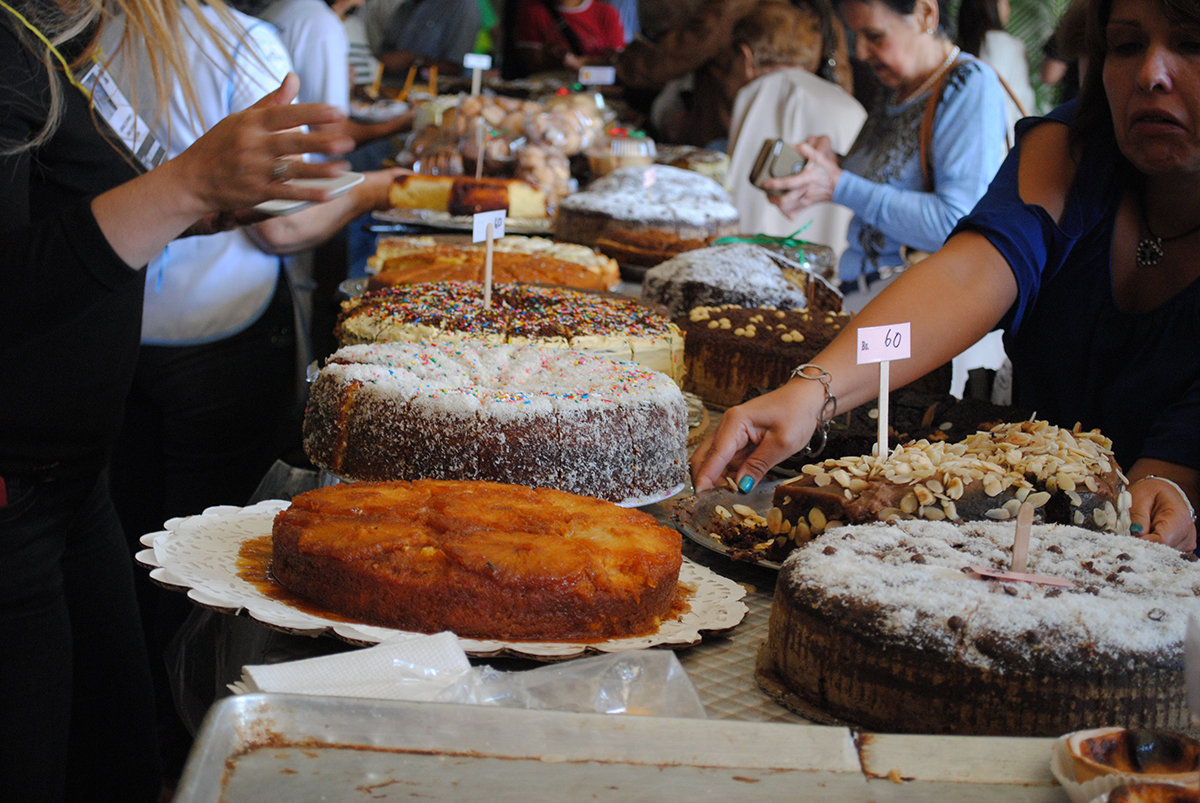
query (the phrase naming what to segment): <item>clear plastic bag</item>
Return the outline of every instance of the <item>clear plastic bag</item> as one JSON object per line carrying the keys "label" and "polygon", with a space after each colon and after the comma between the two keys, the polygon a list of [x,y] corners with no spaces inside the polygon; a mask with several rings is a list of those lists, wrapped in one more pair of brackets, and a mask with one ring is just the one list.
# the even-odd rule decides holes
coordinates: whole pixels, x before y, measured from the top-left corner
{"label": "clear plastic bag", "polygon": [[500,672],[486,666],[477,668],[457,684],[445,690],[437,699],[445,702],[590,713],[617,714],[623,713],[688,718],[705,718],[705,711],[693,684],[674,653],[657,649],[608,654],[549,665],[527,671]]}

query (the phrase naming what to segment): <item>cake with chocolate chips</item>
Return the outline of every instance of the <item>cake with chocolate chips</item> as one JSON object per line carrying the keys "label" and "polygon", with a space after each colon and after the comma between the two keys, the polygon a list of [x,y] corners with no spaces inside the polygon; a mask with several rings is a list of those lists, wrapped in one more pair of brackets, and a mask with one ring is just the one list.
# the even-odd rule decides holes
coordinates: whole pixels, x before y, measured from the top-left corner
{"label": "cake with chocolate chips", "polygon": [[1070,587],[985,578],[971,569],[1004,570],[1010,567],[1015,526],[983,521],[957,525],[942,521],[913,520],[839,528],[793,553],[781,568],[770,615],[768,640],[759,654],[757,673],[761,684],[786,704],[809,715],[879,732],[1055,736],[1070,731],[1117,723],[1131,727],[1184,729],[1188,722],[1183,670],[1183,640],[1189,614],[1200,610],[1200,569],[1193,554],[1135,538],[1062,525],[1034,525],[1030,540],[1027,572],[1070,582]]}
{"label": "cake with chocolate chips", "polygon": [[341,477],[358,480],[414,480],[423,478],[489,481],[555,489],[626,504],[669,496],[681,490],[686,481],[687,408],[679,387],[665,374],[568,350],[506,344],[460,343],[390,343],[344,347],[333,354],[312,385],[303,426],[303,446],[312,462]]}
{"label": "cake with chocolate chips", "polygon": [[685,336],[683,390],[697,394],[706,404],[716,407],[729,407],[786,384],[796,367],[807,362],[827,346],[848,323],[850,317],[844,313],[722,305],[693,307],[686,319],[678,319]]}

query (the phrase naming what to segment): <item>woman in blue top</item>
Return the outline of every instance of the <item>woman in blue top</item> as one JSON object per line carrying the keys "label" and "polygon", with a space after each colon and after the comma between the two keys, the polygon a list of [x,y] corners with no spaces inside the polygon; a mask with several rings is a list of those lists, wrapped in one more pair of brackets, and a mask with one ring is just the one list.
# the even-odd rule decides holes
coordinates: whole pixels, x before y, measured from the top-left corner
{"label": "woman in blue top", "polygon": [[[840,3],[848,27],[855,32],[858,57],[869,64],[888,91],[882,92],[849,153],[840,159],[824,136],[796,146],[809,161],[808,168],[796,176],[768,181],[770,191],[785,193],[772,198],[785,214],[793,216],[814,203],[833,201],[855,211],[848,230],[848,245],[840,259],[839,275],[847,292],[878,278],[880,268],[903,266],[902,245],[930,252],[940,247],[955,224],[983,195],[1005,156],[1007,123],[1004,91],[992,68],[959,52],[944,28],[949,23],[944,0],[844,0]],[[931,169],[928,179],[923,173],[919,133],[927,106],[943,78],[944,84],[936,109],[925,166]]]}
{"label": "woman in blue top", "polygon": [[[1014,365],[1017,403],[1060,425],[1099,428],[1113,440],[1117,458],[1132,483],[1134,533],[1190,551],[1197,546],[1193,507],[1200,499],[1200,255],[1200,43],[1200,3],[1195,0],[1099,0],[1090,8],[1087,79],[1078,103],[1020,127],[1018,143],[982,202],[959,225],[943,249],[887,287],[855,320],[861,327],[911,321],[913,356],[892,366],[891,387],[904,386],[1000,324]],[[779,390],[727,412],[713,439],[699,447],[692,465],[697,490],[709,488],[729,466],[748,489],[775,463],[803,446],[814,432],[825,397],[820,383],[795,379]],[[843,336],[813,360],[832,374],[831,390],[844,410],[870,400],[878,387],[876,366],[856,365],[854,337]]]}

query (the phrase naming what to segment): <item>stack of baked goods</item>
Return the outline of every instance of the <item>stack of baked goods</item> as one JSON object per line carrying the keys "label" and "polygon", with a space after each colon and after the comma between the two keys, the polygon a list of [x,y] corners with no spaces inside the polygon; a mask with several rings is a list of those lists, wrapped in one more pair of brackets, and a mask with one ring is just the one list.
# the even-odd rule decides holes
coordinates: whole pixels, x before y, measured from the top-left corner
{"label": "stack of baked goods", "polygon": [[415,482],[341,484],[301,494],[274,519],[272,574],[286,588],[336,613],[370,624],[428,633],[450,630],[462,637],[517,640],[601,639],[649,634],[673,611],[681,563],[680,536],[643,512],[558,491],[493,483],[426,480]]}
{"label": "stack of baked goods", "polygon": [[759,681],[786,704],[817,718],[838,720],[873,731],[1046,736],[1118,722],[1132,727],[1182,729],[1188,722],[1183,666],[1183,642],[1188,616],[1200,609],[1200,569],[1194,555],[1134,537],[1062,525],[1035,525],[1030,536],[1026,572],[1037,576],[1028,582],[993,573],[1010,569],[1016,528],[1011,522],[952,524],[946,521],[915,520],[841,527],[792,554],[780,570],[770,617],[768,639],[758,658]]}
{"label": "stack of baked goods", "polygon": [[840,292],[821,277],[808,272],[795,270],[789,259],[760,245],[739,242],[687,251],[647,271],[643,280],[642,296],[646,300],[666,306],[673,318],[683,318],[698,306],[735,305],[748,308],[803,309],[836,312],[842,309],[843,298]]}
{"label": "stack of baked goods", "polygon": [[548,216],[546,194],[525,181],[506,178],[472,178],[464,176],[432,175],[404,175],[396,178],[389,191],[389,201],[393,208],[404,210],[427,210],[457,216],[471,215],[486,211],[506,210],[508,217],[524,219],[544,218]]}
{"label": "stack of baked goods", "polygon": [[684,345],[681,331],[674,323],[634,299],[561,288],[522,284],[498,284],[492,288],[491,308],[485,308],[481,285],[471,282],[431,282],[396,286],[345,301],[334,333],[340,345],[393,342],[490,343],[536,344],[548,348],[577,350],[595,356],[631,361],[655,371],[662,371],[677,382],[682,378]]}
{"label": "stack of baked goods", "polygon": [[568,350],[502,344],[416,342],[343,347],[330,358],[311,387],[304,423],[304,450],[313,463],[340,477],[358,480],[438,479],[483,480],[557,489],[628,504],[677,494],[686,482],[687,411],[681,391],[669,375]]}
{"label": "stack of baked goods", "polygon": [[739,217],[725,190],[713,180],[694,172],[662,165],[647,167],[626,167],[618,169],[588,186],[586,190],[569,195],[558,207],[553,223],[556,239],[594,246],[623,264],[654,266],[684,251],[704,247],[717,238],[737,232]]}
{"label": "stack of baked goods", "polygon": [[[594,290],[611,290],[620,282],[619,269],[615,261],[585,246],[554,242],[544,238],[509,235],[494,242],[492,280],[497,283],[520,282],[547,283]],[[396,285],[435,281],[483,281],[485,269],[486,246],[482,243],[445,245],[429,237],[388,237],[379,239],[375,255],[368,259],[368,269],[374,271],[368,282],[368,291]]]}
{"label": "stack of baked goods", "polygon": [[713,179],[724,187],[728,187],[729,155],[723,151],[701,148],[685,145],[665,145],[658,147],[655,159],[656,163],[694,171]]}

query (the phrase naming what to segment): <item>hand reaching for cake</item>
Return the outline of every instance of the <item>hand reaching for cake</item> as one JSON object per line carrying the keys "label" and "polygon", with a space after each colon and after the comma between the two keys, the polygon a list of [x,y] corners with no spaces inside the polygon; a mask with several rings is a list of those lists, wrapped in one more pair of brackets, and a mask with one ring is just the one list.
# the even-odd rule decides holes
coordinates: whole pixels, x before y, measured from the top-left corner
{"label": "hand reaching for cake", "polygon": [[818,411],[823,401],[819,383],[794,379],[782,387],[726,411],[717,429],[701,442],[689,460],[696,493],[713,488],[727,471],[733,472],[743,493],[747,492],[762,479],[770,468],[805,447],[814,432],[817,416],[800,413],[812,403]]}
{"label": "hand reaching for cake", "polygon": [[[1129,487],[1132,496],[1131,515],[1133,533],[1144,539],[1165,544],[1184,551],[1194,551],[1197,545],[1197,531],[1191,503],[1178,483],[1174,480],[1143,472],[1143,463],[1160,461],[1139,461],[1131,472],[1131,476],[1144,475],[1133,481]],[[1172,466],[1172,474],[1182,472],[1196,474],[1179,466]],[[1165,474],[1166,470],[1155,468]]]}

